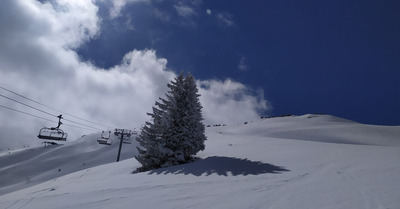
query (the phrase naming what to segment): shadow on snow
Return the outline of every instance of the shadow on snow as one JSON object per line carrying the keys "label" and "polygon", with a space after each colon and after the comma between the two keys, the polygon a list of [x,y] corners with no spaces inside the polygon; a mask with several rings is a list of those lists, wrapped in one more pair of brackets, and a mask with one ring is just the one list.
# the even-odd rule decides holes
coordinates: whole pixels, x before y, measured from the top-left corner
{"label": "shadow on snow", "polygon": [[207,158],[196,161],[192,163],[185,164],[164,168],[157,169],[149,172],[149,174],[183,174],[187,175],[190,174],[198,176],[205,175],[217,174],[223,176],[228,176],[230,172],[234,176],[241,175],[257,175],[261,174],[270,173],[277,174],[288,170],[282,167],[277,166],[266,163],[252,161],[245,159],[236,158],[230,157],[216,156],[212,156]]}

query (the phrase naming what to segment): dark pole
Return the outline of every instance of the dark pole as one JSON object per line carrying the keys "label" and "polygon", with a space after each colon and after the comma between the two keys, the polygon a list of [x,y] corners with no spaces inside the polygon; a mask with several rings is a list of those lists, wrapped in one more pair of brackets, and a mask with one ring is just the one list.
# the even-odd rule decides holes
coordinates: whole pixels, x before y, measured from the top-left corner
{"label": "dark pole", "polygon": [[122,131],[120,141],[118,153],[117,160],[117,162],[119,162],[120,156],[122,145],[123,138],[124,134],[124,129],[122,129]]}

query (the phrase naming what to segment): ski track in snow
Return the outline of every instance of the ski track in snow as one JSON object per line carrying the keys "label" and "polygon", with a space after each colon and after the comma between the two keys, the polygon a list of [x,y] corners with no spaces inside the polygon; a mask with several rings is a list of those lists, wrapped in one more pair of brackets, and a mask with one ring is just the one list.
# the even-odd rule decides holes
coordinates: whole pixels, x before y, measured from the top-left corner
{"label": "ski track in snow", "polygon": [[[84,140],[52,148],[45,152],[25,150],[17,152],[12,155],[2,155],[0,173],[3,194],[0,197],[0,208],[14,209],[29,208],[146,208],[292,208],[302,209],[341,208],[400,209],[400,127],[392,127],[365,125],[326,115],[305,115],[304,116],[264,119],[243,125],[207,128],[206,149],[197,155],[203,159],[193,163],[155,170],[148,172],[132,174],[133,170],[140,166],[136,160],[126,157],[120,163],[112,163],[116,156],[116,147],[106,147],[96,144],[97,135],[89,136]],[[42,172],[39,176],[42,181],[27,183],[24,174],[11,175],[26,166],[25,162],[32,163],[37,170],[62,167],[64,173],[55,176],[53,172]],[[135,151],[134,144],[125,148],[125,155],[132,156]],[[47,167],[42,163],[63,162],[65,166],[60,165]],[[74,162],[59,161],[61,153]],[[15,185],[6,185],[8,180],[19,183]],[[78,166],[83,162],[87,162],[88,166]],[[25,157],[33,160],[23,160]],[[4,174],[5,169],[10,173]],[[18,167],[12,171],[13,166]]]}

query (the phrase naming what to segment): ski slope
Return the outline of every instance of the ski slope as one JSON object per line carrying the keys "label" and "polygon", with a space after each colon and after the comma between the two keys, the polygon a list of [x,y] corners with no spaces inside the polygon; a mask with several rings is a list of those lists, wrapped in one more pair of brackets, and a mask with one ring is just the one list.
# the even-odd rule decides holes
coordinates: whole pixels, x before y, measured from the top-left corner
{"label": "ski slope", "polygon": [[[29,149],[21,149],[14,151],[6,151],[0,154],[0,184],[0,195],[23,188],[27,187],[77,171],[92,167],[109,163],[116,162],[119,145],[119,139],[113,135],[109,136],[113,139],[112,145],[101,145],[97,143],[97,139],[101,137],[101,133],[84,136],[74,141],[58,145],[36,147]],[[132,140],[132,144],[123,144],[121,151],[121,160],[133,157],[133,152],[138,144],[136,140]],[[132,139],[137,136],[132,135]]]}
{"label": "ski slope", "polygon": [[[97,137],[89,137],[85,140],[52,148],[48,152],[36,150],[18,151],[19,159],[6,155],[1,155],[1,185],[5,182],[17,182],[18,187],[23,189],[9,193],[2,188],[3,193],[0,197],[0,208],[14,209],[29,208],[94,208],[240,208],[311,209],[330,208],[334,209],[351,208],[395,209],[400,208],[400,126],[393,127],[366,125],[327,115],[304,115],[288,117],[264,119],[240,125],[207,128],[206,149],[197,155],[203,159],[192,163],[141,173],[132,173],[139,165],[137,161],[131,158],[116,163],[112,163],[116,154],[92,142]],[[26,182],[27,174],[12,175],[4,173],[4,161],[11,161],[7,165],[16,165],[16,170],[25,169],[27,173],[31,169],[38,174],[36,178],[31,178],[31,182]],[[54,178],[54,174],[60,166],[63,171],[78,169],[82,170]],[[109,163],[87,154],[94,153],[112,158]],[[126,155],[133,155],[136,151],[133,145],[124,150]],[[108,163],[97,167],[89,167],[95,164],[90,162]],[[42,183],[29,187],[36,179],[40,179]],[[32,159],[26,164],[22,156]],[[62,157],[69,156],[67,161]],[[53,165],[49,169],[46,164]],[[8,172],[14,172],[8,168]],[[86,167],[82,165],[85,161]]]}

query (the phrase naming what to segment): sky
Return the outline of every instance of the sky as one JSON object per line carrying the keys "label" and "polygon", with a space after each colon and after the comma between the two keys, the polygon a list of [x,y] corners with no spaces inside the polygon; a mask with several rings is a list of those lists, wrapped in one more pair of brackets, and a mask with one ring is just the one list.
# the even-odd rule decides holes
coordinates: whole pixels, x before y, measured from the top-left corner
{"label": "sky", "polygon": [[[73,120],[63,126],[72,138],[89,132],[82,128],[83,124],[99,129],[139,127],[150,118],[146,115],[159,97],[163,97],[167,90],[167,83],[182,71],[192,73],[197,81],[206,124],[232,124],[255,120],[262,116],[273,116],[290,114],[325,113],[364,123],[382,125],[400,125],[400,85],[398,81],[400,77],[400,7],[399,1],[340,1],[330,2],[308,1],[247,1],[167,0],[51,0],[4,0],[0,9],[0,83],[2,87],[55,109],[50,109],[1,89],[0,94],[55,115],[66,113],[93,122],[102,124],[102,127],[64,114],[65,119]],[[49,119],[54,123],[4,108],[0,108],[0,135],[2,143],[31,142],[41,127],[56,126],[57,118],[0,96],[0,105]]]}
{"label": "sky", "polygon": [[[325,113],[347,118],[358,122],[383,125],[400,125],[399,95],[400,91],[400,12],[400,3],[396,1],[336,1],[332,2],[310,1],[219,1],[204,1],[119,1],[113,4],[107,1],[98,4],[102,23],[106,29],[97,38],[90,41],[78,50],[81,57],[105,68],[118,64],[121,56],[132,49],[155,49],[157,55],[168,60],[168,67],[177,73],[182,70],[191,72],[199,79],[230,79],[243,84],[264,96],[270,106],[260,115],[276,115],[316,113]],[[117,52],[110,55],[109,51]]]}

